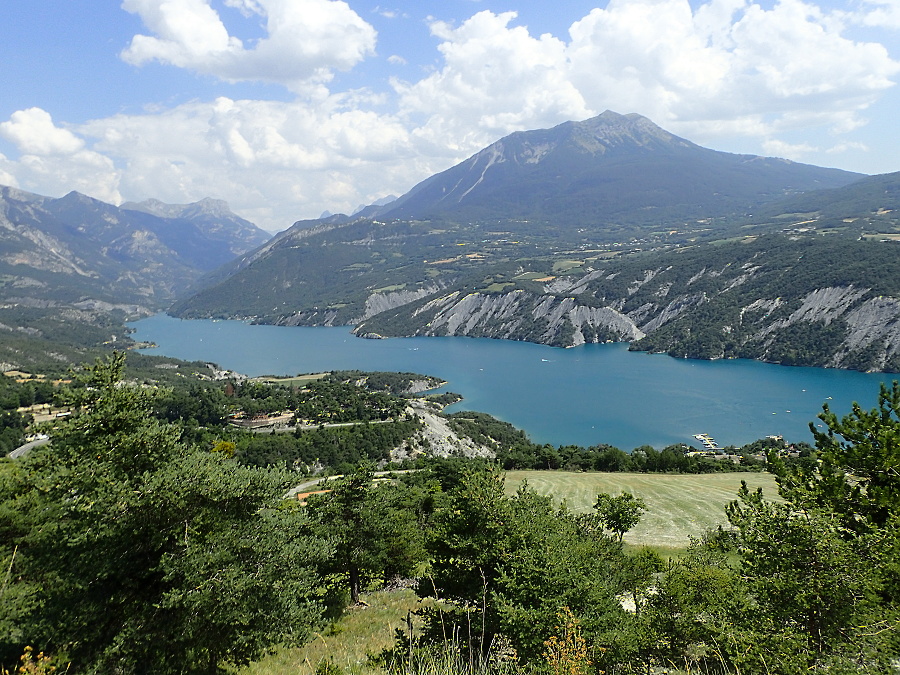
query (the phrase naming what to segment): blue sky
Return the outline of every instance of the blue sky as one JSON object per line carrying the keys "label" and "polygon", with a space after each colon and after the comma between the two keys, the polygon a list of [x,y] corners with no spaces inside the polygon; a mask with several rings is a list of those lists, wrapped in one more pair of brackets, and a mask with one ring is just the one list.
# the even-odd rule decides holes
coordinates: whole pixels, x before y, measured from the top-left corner
{"label": "blue sky", "polygon": [[235,211],[273,232],[328,211],[345,213],[390,194],[402,194],[419,181],[458,162],[508,133],[587,118],[606,110],[641,113],[669,131],[716,150],[776,156],[870,174],[900,171],[900,0],[801,1],[573,0],[459,0],[387,2],[310,0],[6,0],[0,14],[0,183],[55,197],[74,189],[112,203],[153,198],[185,204],[208,196],[227,200]]}

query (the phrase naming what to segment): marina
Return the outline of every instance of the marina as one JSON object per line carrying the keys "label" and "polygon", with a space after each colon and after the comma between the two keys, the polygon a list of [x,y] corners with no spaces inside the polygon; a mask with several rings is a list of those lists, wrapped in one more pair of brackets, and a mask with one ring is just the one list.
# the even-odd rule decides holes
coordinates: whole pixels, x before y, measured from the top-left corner
{"label": "marina", "polygon": [[705,450],[719,452],[723,450],[716,442],[713,437],[706,433],[693,434],[693,438],[697,439],[703,445]]}

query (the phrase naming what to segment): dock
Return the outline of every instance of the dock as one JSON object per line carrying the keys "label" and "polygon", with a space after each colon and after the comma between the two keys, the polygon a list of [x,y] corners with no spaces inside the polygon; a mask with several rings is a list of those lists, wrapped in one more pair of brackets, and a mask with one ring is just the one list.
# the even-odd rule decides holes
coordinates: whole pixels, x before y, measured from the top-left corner
{"label": "dock", "polygon": [[699,433],[692,436],[696,439],[701,442],[705,449],[711,451],[721,451],[722,449],[710,435],[706,433]]}

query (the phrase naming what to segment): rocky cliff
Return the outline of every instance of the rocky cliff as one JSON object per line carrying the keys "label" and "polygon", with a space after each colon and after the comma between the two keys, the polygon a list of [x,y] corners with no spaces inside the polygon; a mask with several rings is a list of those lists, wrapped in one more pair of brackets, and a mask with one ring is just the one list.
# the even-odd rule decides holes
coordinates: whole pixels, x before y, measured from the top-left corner
{"label": "rocky cliff", "polygon": [[609,263],[585,274],[501,293],[455,290],[437,292],[369,317],[357,325],[355,334],[373,337],[409,335],[485,337],[529,341],[564,347],[590,342],[631,341],[632,348],[694,358],[752,358],[779,363],[883,371],[900,371],[900,295],[895,280],[900,279],[899,250],[894,242],[860,242],[818,239],[768,239],[717,247],[701,247]]}

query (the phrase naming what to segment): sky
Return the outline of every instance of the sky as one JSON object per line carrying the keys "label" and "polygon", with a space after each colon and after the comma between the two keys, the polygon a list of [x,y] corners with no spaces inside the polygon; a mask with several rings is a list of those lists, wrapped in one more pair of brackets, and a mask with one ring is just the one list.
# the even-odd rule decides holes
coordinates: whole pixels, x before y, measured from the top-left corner
{"label": "sky", "polygon": [[869,174],[900,171],[900,0],[692,0],[88,0],[3,0],[0,10],[0,184],[56,198],[74,190],[113,204],[152,198],[179,205],[209,197],[226,200],[235,212],[273,233],[325,212],[346,213],[390,195],[401,195],[422,180],[457,163],[509,133],[590,118],[606,110],[644,115],[670,132],[716,150],[772,156]]}

